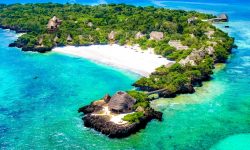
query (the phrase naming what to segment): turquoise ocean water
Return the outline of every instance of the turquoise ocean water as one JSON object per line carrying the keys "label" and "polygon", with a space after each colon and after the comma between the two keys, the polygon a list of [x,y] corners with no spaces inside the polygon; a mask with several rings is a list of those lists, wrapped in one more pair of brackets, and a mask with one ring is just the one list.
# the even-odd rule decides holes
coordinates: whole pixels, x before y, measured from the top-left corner
{"label": "turquoise ocean water", "polygon": [[[143,6],[148,5],[177,9],[194,10],[216,14],[226,13],[230,16],[229,29],[224,29],[222,24],[217,25],[234,37],[239,48],[234,50],[232,55],[227,64],[218,67],[212,81],[204,83],[203,88],[198,88],[195,94],[182,95],[172,99],[162,99],[152,102],[152,106],[164,113],[164,122],[151,121],[145,129],[136,134],[124,139],[110,139],[90,129],[84,128],[80,117],[77,111],[79,107],[101,97],[106,93],[113,93],[118,90],[126,90],[134,87],[129,86],[139,77],[131,73],[102,65],[83,59],[52,53],[45,54],[25,53],[16,48],[7,48],[8,44],[17,38],[14,32],[4,30],[0,30],[0,144],[0,149],[84,149],[88,150],[113,149],[125,149],[129,150],[136,149],[145,150],[149,149],[184,150],[250,150],[250,67],[250,2],[242,0],[237,1],[231,0],[220,0],[213,2],[207,0],[193,1],[195,0],[177,1],[141,1],[123,0],[119,2]],[[113,0],[90,1],[78,0],[72,1],[54,0],[61,3],[72,2],[84,4],[93,4],[118,2]],[[40,0],[16,0],[10,1],[2,0],[1,3],[10,3],[49,2]]]}

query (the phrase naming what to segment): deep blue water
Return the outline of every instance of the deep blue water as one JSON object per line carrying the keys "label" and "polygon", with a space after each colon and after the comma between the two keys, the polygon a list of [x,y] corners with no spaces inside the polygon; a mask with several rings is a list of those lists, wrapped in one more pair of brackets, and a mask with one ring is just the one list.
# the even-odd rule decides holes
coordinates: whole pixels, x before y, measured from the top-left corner
{"label": "deep blue water", "polygon": [[[53,0],[60,3],[73,2],[84,4],[113,3],[125,3],[144,6],[151,5],[176,9],[195,10],[215,14],[226,13],[230,16],[229,29],[224,29],[222,24],[216,25],[234,37],[239,48],[233,50],[233,54],[226,65],[217,70],[212,81],[205,83],[202,88],[198,88],[196,93],[191,95],[183,95],[173,99],[162,99],[152,102],[152,106],[164,113],[164,122],[152,121],[143,131],[124,139],[110,139],[92,130],[84,128],[77,109],[81,106],[101,97],[106,93],[112,93],[120,89],[124,90],[133,88],[129,85],[139,77],[127,72],[91,62],[87,60],[51,53],[46,54],[26,53],[14,48],[8,48],[7,45],[17,38],[13,32],[0,30],[0,100],[0,149],[137,149],[200,150],[208,149],[217,150],[250,150],[250,92],[249,88],[250,80],[250,10],[250,2],[242,0],[219,0],[215,1],[201,0],[197,1],[187,0],[165,1],[161,0],[141,1],[123,0],[119,1],[109,0],[91,1],[81,0],[70,1],[60,0]],[[2,0],[1,3],[11,3],[48,2],[50,1],[18,0]]]}

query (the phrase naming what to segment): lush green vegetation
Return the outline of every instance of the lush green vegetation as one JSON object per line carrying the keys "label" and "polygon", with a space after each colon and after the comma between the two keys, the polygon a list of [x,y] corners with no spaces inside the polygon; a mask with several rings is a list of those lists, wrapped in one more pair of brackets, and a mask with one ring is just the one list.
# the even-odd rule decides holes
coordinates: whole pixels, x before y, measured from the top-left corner
{"label": "lush green vegetation", "polygon": [[[152,74],[148,78],[144,77],[138,80],[134,85],[142,89],[149,90],[166,89],[170,93],[178,93],[178,92],[182,93],[189,92],[188,90],[186,91],[182,88],[189,88],[204,80],[207,80],[213,72],[212,71],[215,62],[225,62],[229,55],[233,44],[234,40],[221,31],[217,29],[217,37],[211,40],[216,40],[217,45],[213,47],[214,52],[210,56],[206,50],[204,50],[199,53],[195,54],[194,50],[192,55],[196,57],[191,58],[195,61],[196,65],[187,64],[182,66],[180,63],[176,63],[170,67],[166,67],[164,66],[160,67]],[[186,50],[183,54],[180,50],[177,55],[176,53],[172,53],[168,56],[175,57],[177,61],[182,59],[188,56],[192,51]],[[197,57],[201,57],[202,54],[204,54],[204,58],[198,59]]]}
{"label": "lush green vegetation", "polygon": [[[4,26],[9,26],[24,30],[30,31],[29,33],[19,38],[18,41],[22,41],[25,45],[30,46],[36,45],[39,38],[43,37],[43,45],[47,47],[51,47],[55,45],[65,45],[69,44],[73,45],[96,44],[106,44],[109,42],[115,42],[108,40],[108,34],[112,31],[116,32],[115,41],[121,44],[133,44],[138,43],[142,48],[153,47],[157,49],[156,52],[166,56],[170,54],[174,49],[165,43],[171,39],[177,39],[181,38],[186,42],[189,38],[189,34],[193,34],[197,36],[190,45],[195,46],[205,40],[203,33],[208,30],[208,24],[201,21],[197,20],[195,24],[189,25],[187,22],[188,18],[195,16],[201,19],[211,18],[211,15],[207,15],[192,11],[193,12],[189,12],[178,10],[170,10],[161,8],[147,7],[138,7],[121,4],[117,5],[115,4],[91,6],[85,6],[77,4],[56,4],[48,3],[46,4],[26,4],[0,5],[0,24]],[[63,21],[57,31],[52,33],[48,33],[46,26],[48,22],[53,16],[56,16]],[[151,31],[155,31],[164,32],[164,39],[161,41],[156,41],[148,40]],[[146,35],[144,38],[139,39],[135,39],[136,32],[140,32]],[[67,36],[72,35],[73,40],[71,43],[67,42]],[[58,35],[59,38],[56,44],[53,39]],[[92,26],[88,26],[91,21]]]}
{"label": "lush green vegetation", "polygon": [[[58,4],[49,3],[45,4],[26,4],[0,5],[0,26],[7,27],[17,30],[30,31],[17,39],[17,43],[23,47],[29,48],[33,48],[37,46],[41,37],[43,40],[39,45],[47,48],[51,48],[58,45],[75,45],[96,44],[119,43],[120,45],[129,44],[139,44],[142,49],[153,48],[157,54],[176,61],[176,63],[170,67],[163,66],[159,67],[156,71],[147,78],[144,77],[138,80],[134,85],[142,90],[150,91],[152,90],[165,89],[170,95],[174,93],[183,93],[192,91],[192,87],[196,84],[209,78],[212,73],[213,66],[215,62],[225,62],[229,55],[234,40],[220,30],[215,28],[211,23],[202,20],[214,17],[215,16],[200,13],[193,11],[171,10],[162,8],[146,7],[138,7],[122,4],[115,4],[91,6],[85,6],[77,4]],[[137,99],[135,107],[140,106],[145,108],[149,106],[146,95],[140,92],[130,91],[129,94]],[[48,22],[53,16],[57,16],[63,22],[55,32],[48,32],[47,26]],[[189,47],[185,51],[169,45],[170,40],[176,40],[180,41],[182,45]],[[150,40],[150,33],[153,31],[161,32],[165,35],[162,40]],[[191,64],[190,59],[187,64],[180,64],[189,56],[193,56],[189,58],[196,64]],[[111,39],[107,37],[113,30],[115,34],[115,38]],[[137,39],[135,35],[140,31],[144,36]],[[67,40],[68,35],[72,36],[72,40]],[[212,48],[211,52],[207,51],[206,48]],[[192,22],[187,21],[191,18],[193,18]],[[59,38],[55,42],[55,37]]]}
{"label": "lush green vegetation", "polygon": [[124,116],[123,120],[126,121],[128,121],[130,123],[139,123],[140,119],[141,118],[145,115],[144,114],[143,112],[134,112],[134,113],[126,115],[127,116]]}
{"label": "lush green vegetation", "polygon": [[135,110],[138,106],[144,107],[142,108],[146,108],[150,106],[149,104],[148,95],[143,92],[132,90],[134,91],[128,91],[128,94],[136,99],[136,102],[134,106],[133,106]]}
{"label": "lush green vegetation", "polygon": [[153,90],[162,89],[166,89],[171,95],[171,93],[175,93],[181,90],[181,88],[194,84],[193,81],[197,81],[198,79],[202,79],[207,77],[207,76],[212,74],[213,64],[213,60],[209,57],[205,59],[197,66],[193,66],[189,65],[184,67],[178,63],[175,64],[168,68],[164,67],[164,66],[157,69],[157,71],[149,77],[148,78],[144,77],[140,79],[135,83],[138,87],[142,86],[150,87],[152,91]]}

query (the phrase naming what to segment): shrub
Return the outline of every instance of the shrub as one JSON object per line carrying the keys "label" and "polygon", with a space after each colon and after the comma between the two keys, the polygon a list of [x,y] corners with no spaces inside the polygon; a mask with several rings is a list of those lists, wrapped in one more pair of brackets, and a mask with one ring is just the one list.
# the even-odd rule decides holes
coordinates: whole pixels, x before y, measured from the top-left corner
{"label": "shrub", "polygon": [[136,113],[129,114],[125,116],[124,116],[123,120],[126,121],[128,121],[130,123],[139,123],[140,119],[141,118],[145,115],[144,114],[143,112],[134,112]]}
{"label": "shrub", "polygon": [[133,108],[135,109],[139,106],[144,107],[142,108],[146,108],[150,106],[149,103],[147,94],[143,93],[144,92],[134,91],[128,91],[128,94],[137,100],[136,101],[136,102]]}

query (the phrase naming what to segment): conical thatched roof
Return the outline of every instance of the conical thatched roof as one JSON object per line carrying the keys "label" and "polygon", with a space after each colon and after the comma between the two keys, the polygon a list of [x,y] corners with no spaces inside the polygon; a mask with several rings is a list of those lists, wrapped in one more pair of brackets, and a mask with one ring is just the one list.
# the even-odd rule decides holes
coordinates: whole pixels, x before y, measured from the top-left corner
{"label": "conical thatched roof", "polygon": [[55,27],[57,26],[56,22],[51,19],[52,20],[49,20],[47,27],[49,29],[57,28]]}
{"label": "conical thatched roof", "polygon": [[189,18],[187,22],[189,23],[187,24],[194,23],[197,19],[197,17],[193,17]]}
{"label": "conical thatched roof", "polygon": [[42,37],[38,39],[38,44],[41,45],[42,45],[43,41],[43,37]]}
{"label": "conical thatched roof", "polygon": [[55,16],[52,16],[54,17],[50,20],[52,20],[56,23],[61,23],[63,21],[61,20]]}
{"label": "conical thatched roof", "polygon": [[88,36],[89,40],[93,40],[94,38],[90,35]]}
{"label": "conical thatched roof", "polygon": [[57,37],[59,36],[54,36],[56,37],[52,40],[56,43],[57,42],[59,38]]}
{"label": "conical thatched roof", "polygon": [[81,40],[83,39],[83,35],[80,35],[78,36],[80,41]]}
{"label": "conical thatched roof", "polygon": [[111,31],[108,36],[108,39],[111,40],[115,40],[115,32],[113,31]]}
{"label": "conical thatched roof", "polygon": [[68,35],[67,40],[67,42],[72,42],[73,39],[72,39],[71,35]]}
{"label": "conical thatched roof", "polygon": [[139,39],[145,36],[145,35],[140,32],[137,32],[137,34],[135,36],[136,39]]}
{"label": "conical thatched roof", "polygon": [[162,32],[152,31],[150,34],[150,39],[152,40],[156,40],[159,41],[157,40],[162,40],[164,36],[164,33]]}
{"label": "conical thatched roof", "polygon": [[127,92],[119,91],[121,92],[117,92],[115,95],[114,94],[111,98],[108,104],[109,110],[110,110],[114,112],[131,112],[132,110],[132,108],[136,101],[136,99],[135,99],[126,93]]}
{"label": "conical thatched roof", "polygon": [[88,22],[88,24],[86,24],[90,27],[93,27],[93,23],[92,22]]}
{"label": "conical thatched roof", "polygon": [[54,15],[52,19],[55,23],[57,21],[57,17],[55,16]]}
{"label": "conical thatched roof", "polygon": [[62,21],[58,18],[55,16],[54,17],[50,19],[47,25],[47,28],[50,30],[54,30],[60,25]]}
{"label": "conical thatched roof", "polygon": [[138,106],[135,111],[138,112],[145,112],[145,110],[142,106]]}
{"label": "conical thatched roof", "polygon": [[217,17],[224,20],[228,20],[228,16],[225,14],[221,14]]}

